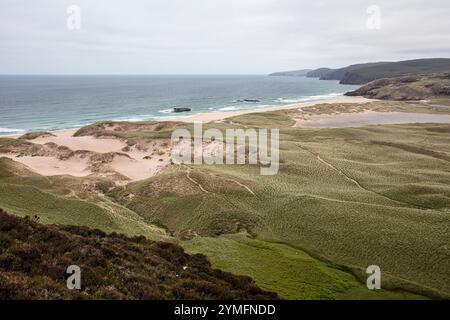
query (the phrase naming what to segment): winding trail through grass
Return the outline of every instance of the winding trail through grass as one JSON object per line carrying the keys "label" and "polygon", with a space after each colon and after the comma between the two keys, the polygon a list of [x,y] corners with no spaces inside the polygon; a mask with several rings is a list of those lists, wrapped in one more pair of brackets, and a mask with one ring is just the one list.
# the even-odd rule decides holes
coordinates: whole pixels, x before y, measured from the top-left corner
{"label": "winding trail through grass", "polygon": [[254,196],[256,196],[256,194],[246,185],[238,181],[231,178],[224,177],[219,175],[215,175],[211,173],[208,174],[215,176],[218,176],[223,179],[234,183],[244,188],[251,194]]}
{"label": "winding trail through grass", "polygon": [[254,196],[256,196],[256,194],[246,185],[240,182],[233,179],[227,178],[223,178],[229,181],[233,182],[244,188],[251,194]]}
{"label": "winding trail through grass", "polygon": [[330,168],[334,171],[341,175],[346,179],[357,186],[359,188],[367,192],[369,192],[376,195],[401,204],[409,207],[413,207],[417,209],[425,210],[432,209],[425,207],[419,206],[415,204],[401,201],[391,198],[385,195],[372,190],[362,186],[359,182],[346,174],[346,173],[339,169],[329,162],[321,158],[320,155],[312,151],[305,147],[298,144],[297,144],[301,149],[306,151],[311,154],[320,162],[324,164]]}
{"label": "winding trail through grass", "polygon": [[188,166],[187,168],[187,172],[186,176],[189,180],[200,188],[202,192],[206,193],[208,193],[206,194],[211,193],[205,189],[204,189],[202,185],[196,181],[191,177],[190,176],[191,169]]}

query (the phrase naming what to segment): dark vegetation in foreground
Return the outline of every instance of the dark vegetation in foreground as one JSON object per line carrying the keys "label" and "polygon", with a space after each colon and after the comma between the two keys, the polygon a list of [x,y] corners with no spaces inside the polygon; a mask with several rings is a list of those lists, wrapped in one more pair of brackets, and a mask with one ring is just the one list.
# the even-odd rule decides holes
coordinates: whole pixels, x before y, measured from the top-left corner
{"label": "dark vegetation in foreground", "polygon": [[[115,233],[107,235],[102,231],[85,227],[49,225],[39,224],[35,218],[21,218],[10,215],[0,208],[0,299],[273,299],[278,297],[275,293],[266,292],[255,286],[251,278],[244,276],[237,276],[211,268],[210,264],[203,254],[187,255],[179,245],[168,243],[151,241],[141,236],[131,238]],[[66,286],[66,268],[71,265],[77,265],[81,268],[82,290],[69,290]]]}

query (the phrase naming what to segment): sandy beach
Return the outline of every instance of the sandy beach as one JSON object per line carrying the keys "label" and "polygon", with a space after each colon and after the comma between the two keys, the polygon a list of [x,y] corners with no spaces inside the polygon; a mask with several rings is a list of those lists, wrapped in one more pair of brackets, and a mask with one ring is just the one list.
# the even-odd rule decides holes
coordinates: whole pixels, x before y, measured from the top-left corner
{"label": "sandy beach", "polygon": [[222,120],[226,118],[245,114],[261,112],[266,112],[289,109],[296,109],[304,107],[310,106],[321,103],[364,103],[378,100],[363,98],[365,97],[351,97],[343,96],[330,99],[320,100],[311,101],[287,105],[277,106],[265,108],[260,108],[244,110],[222,112],[200,113],[190,116],[180,117],[177,121],[190,122],[206,122],[217,121]]}
{"label": "sandy beach", "polygon": [[[99,154],[108,154],[110,159],[102,168],[107,171],[114,171],[134,181],[148,178],[156,174],[170,164],[170,148],[168,143],[155,143],[149,146],[147,151],[139,150],[134,147],[127,149],[127,143],[118,139],[106,137],[98,138],[91,136],[74,137],[73,134],[79,129],[66,129],[68,130],[52,131],[50,135],[36,138],[28,141],[40,145],[53,144],[66,147],[75,152],[85,152]],[[7,157],[25,165],[37,173],[45,176],[62,175],[69,175],[77,177],[87,176],[93,174],[92,165],[86,157],[77,155],[66,159],[59,159],[54,156],[27,156],[11,153],[3,153],[0,157]],[[264,108],[224,112],[201,113],[193,115],[181,116],[171,120],[187,122],[204,122],[219,121],[229,117],[258,112],[266,112],[287,109],[296,109],[321,103],[363,103],[373,101],[362,97],[339,97],[331,99]],[[11,135],[10,138],[18,138],[22,135]]]}

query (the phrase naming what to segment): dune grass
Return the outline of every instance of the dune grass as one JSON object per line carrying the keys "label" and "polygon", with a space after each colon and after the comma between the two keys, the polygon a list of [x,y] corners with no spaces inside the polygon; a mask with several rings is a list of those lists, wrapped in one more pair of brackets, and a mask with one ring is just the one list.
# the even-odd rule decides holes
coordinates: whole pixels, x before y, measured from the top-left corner
{"label": "dune grass", "polygon": [[[176,236],[197,235],[207,237],[244,230],[263,240],[279,242],[311,252],[324,259],[347,267],[363,281],[366,267],[372,264],[378,264],[383,271],[385,287],[394,289],[401,288],[434,297],[450,297],[448,247],[450,240],[450,177],[449,164],[446,158],[450,153],[450,136],[444,133],[450,126],[438,124],[418,124],[336,129],[304,129],[292,128],[292,121],[281,112],[279,117],[273,114],[251,114],[232,118],[233,125],[263,127],[275,117],[281,129],[281,162],[279,174],[270,177],[260,176],[258,167],[247,165],[213,165],[191,166],[189,170],[195,183],[186,179],[187,169],[179,168],[159,176],[115,190],[110,195],[119,202],[148,219],[166,227]],[[174,181],[183,186],[182,190],[192,190],[188,195],[168,187],[164,193],[158,192],[159,186]],[[232,180],[249,187],[255,195],[249,193]],[[135,196],[131,199],[126,197],[130,192]],[[393,145],[392,141],[403,146]]]}
{"label": "dune grass", "polygon": [[282,244],[273,243],[250,238],[245,232],[240,234],[224,235],[217,237],[198,237],[182,243],[189,253],[205,253],[210,259],[215,267],[237,274],[243,274],[251,276],[260,287],[277,292],[284,299],[307,299],[311,300],[324,299],[424,299],[425,297],[402,291],[378,290],[370,291],[347,270],[342,270],[337,266],[320,261],[301,250]]}
{"label": "dune grass", "polygon": [[7,158],[0,158],[0,207],[11,212],[21,216],[37,216],[41,222],[59,224],[88,226],[108,232],[114,232],[123,233],[131,236],[138,235],[143,235],[151,239],[160,240],[168,238],[164,230],[144,222],[143,218],[130,210],[106,198],[94,197],[83,199],[81,190],[88,180],[71,177],[43,177],[30,171],[26,167]]}
{"label": "dune grass", "polygon": [[[111,231],[143,233],[144,226],[150,226],[149,237],[161,232],[154,224],[164,229],[191,252],[207,253],[215,266],[237,273],[251,275],[261,287],[276,291],[285,298],[338,299],[355,298],[417,298],[421,295],[433,298],[450,298],[450,261],[449,257],[450,229],[450,124],[414,124],[332,129],[305,129],[293,127],[292,110],[255,114],[248,114],[203,126],[220,128],[280,127],[280,172],[274,176],[261,176],[257,165],[227,165],[175,166],[154,177],[112,189],[103,181],[104,187],[95,189],[98,196],[84,190],[83,185],[96,182],[89,178],[71,179],[64,177],[46,178],[23,172],[23,168],[15,167],[14,174],[7,170],[6,161],[0,163],[0,206],[23,215],[37,211],[47,222],[83,224]],[[112,135],[133,143],[169,136],[171,128],[191,125],[169,123],[161,126],[151,122],[139,124],[115,123],[96,124],[82,129],[77,134]],[[365,288],[365,269],[372,264],[379,265],[382,271],[382,291],[374,294]],[[393,111],[408,110],[407,106],[395,104]],[[389,111],[389,106],[383,103],[383,111]],[[253,237],[242,236],[243,232]]]}

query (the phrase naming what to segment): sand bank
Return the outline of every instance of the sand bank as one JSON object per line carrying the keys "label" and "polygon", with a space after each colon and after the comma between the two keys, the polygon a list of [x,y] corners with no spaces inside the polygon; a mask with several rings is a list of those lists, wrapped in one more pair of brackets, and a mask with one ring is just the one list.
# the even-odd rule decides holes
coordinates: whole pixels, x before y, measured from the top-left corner
{"label": "sand bank", "polygon": [[438,114],[411,113],[401,112],[382,112],[368,111],[353,113],[344,113],[331,115],[327,114],[316,115],[310,116],[306,119],[297,119],[295,126],[309,128],[334,128],[357,127],[369,125],[383,125],[396,124],[419,123],[450,123],[450,115]]}

